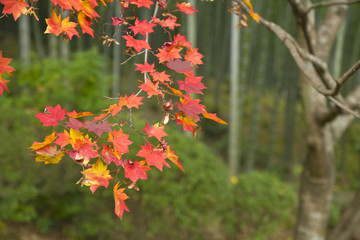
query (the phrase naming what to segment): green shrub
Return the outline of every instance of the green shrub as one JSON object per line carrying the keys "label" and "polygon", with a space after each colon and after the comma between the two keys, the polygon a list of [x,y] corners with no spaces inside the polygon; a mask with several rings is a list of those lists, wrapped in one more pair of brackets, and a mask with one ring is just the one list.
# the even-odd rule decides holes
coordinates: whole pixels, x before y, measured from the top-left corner
{"label": "green shrub", "polygon": [[292,229],[296,205],[297,195],[293,188],[287,183],[281,181],[279,177],[271,173],[254,171],[248,174],[241,175],[238,180],[238,183],[234,187],[233,195],[234,199],[232,208],[235,214],[238,239],[268,240],[269,239],[286,239],[279,235],[284,233],[286,229]]}

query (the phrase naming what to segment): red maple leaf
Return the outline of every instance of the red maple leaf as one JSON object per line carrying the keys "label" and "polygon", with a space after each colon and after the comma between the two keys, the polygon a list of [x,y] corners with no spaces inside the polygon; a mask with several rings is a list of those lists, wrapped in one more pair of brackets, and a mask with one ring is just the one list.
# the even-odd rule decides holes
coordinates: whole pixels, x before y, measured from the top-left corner
{"label": "red maple leaf", "polygon": [[57,15],[53,10],[52,12],[52,17],[47,19],[46,18],[47,27],[45,33],[51,33],[57,36],[61,33],[63,32],[71,39],[73,35],[75,35],[79,37],[77,30],[75,28],[77,25],[77,23],[69,21],[69,17],[67,17],[63,20],[61,20],[61,14]]}
{"label": "red maple leaf", "polygon": [[[72,3],[70,1],[62,0],[51,0],[51,2],[55,5],[59,4],[58,5],[62,8],[65,9],[69,9],[69,11],[72,7]],[[81,4],[80,5],[81,7]]]}
{"label": "red maple leaf", "polygon": [[6,58],[2,56],[2,51],[0,51],[0,73],[4,73],[11,74],[9,73],[15,71],[15,69],[13,67],[9,66],[9,62],[10,63],[12,59],[10,58]]}
{"label": "red maple leaf", "polygon": [[151,5],[155,4],[150,0],[130,0],[130,3],[136,5],[140,8],[141,7],[145,7],[150,9],[150,5]]}
{"label": "red maple leaf", "polygon": [[184,90],[190,94],[194,93],[193,92],[201,94],[203,94],[202,89],[207,89],[201,81],[202,77],[200,76],[198,77],[192,76],[191,75],[187,77],[186,76],[185,81],[180,80],[178,81],[180,90]]}
{"label": "red maple leaf", "polygon": [[88,137],[86,137],[82,139],[76,139],[75,142],[74,146],[74,150],[78,152],[78,155],[82,157],[84,159],[83,163],[85,166],[89,162],[91,158],[95,158],[99,156],[98,151],[98,147],[96,143],[92,142],[91,141]]}
{"label": "red maple leaf", "polygon": [[189,61],[196,66],[196,65],[201,64],[203,64],[202,60],[200,59],[204,57],[202,54],[198,53],[198,48],[195,49],[189,48],[184,58],[185,60]]}
{"label": "red maple leaf", "polygon": [[159,47],[159,53],[154,55],[157,56],[159,60],[159,64],[160,63],[167,61],[173,60],[181,57],[179,53],[181,50],[182,49],[175,48],[171,48],[168,50],[160,49]]}
{"label": "red maple leaf", "polygon": [[158,89],[159,82],[158,82],[155,84],[154,84],[148,79],[147,81],[139,86],[139,88],[147,92],[149,98],[154,95],[163,95],[162,91]]}
{"label": "red maple leaf", "polygon": [[148,166],[144,165],[145,163],[144,161],[140,161],[140,163],[137,159],[135,162],[131,162],[129,159],[127,162],[125,162],[123,166],[125,170],[125,178],[129,178],[132,182],[136,182],[139,179],[144,179],[142,180],[148,179],[147,176],[146,171],[150,170],[151,168]]}
{"label": "red maple leaf", "polygon": [[70,128],[74,129],[78,131],[84,124],[80,121],[74,118],[70,118],[68,124],[66,126]]}
{"label": "red maple leaf", "polygon": [[112,19],[112,25],[117,26],[118,26],[125,22],[125,19],[117,17],[111,17]]}
{"label": "red maple leaf", "polygon": [[128,109],[133,108],[133,107],[137,109],[139,108],[139,105],[143,105],[144,104],[140,101],[144,98],[142,97],[135,96],[134,92],[131,96],[127,97],[126,95],[125,99],[126,97],[126,105]]}
{"label": "red maple leaf", "polygon": [[98,122],[92,121],[88,122],[86,122],[85,126],[84,124],[84,128],[88,129],[89,131],[93,132],[100,137],[104,132],[110,133],[112,131],[111,128],[112,125],[107,122],[108,121],[100,121]]}
{"label": "red maple leaf", "polygon": [[0,73],[0,97],[3,93],[4,88],[7,92],[9,92],[6,84],[8,84],[6,83],[10,81],[8,80],[6,80],[2,78],[2,73]]}
{"label": "red maple leaf", "polygon": [[134,34],[134,36],[138,34],[139,33],[143,35],[144,36],[146,36],[146,33],[150,33],[154,32],[153,27],[157,25],[153,23],[148,23],[147,20],[139,21],[137,18],[135,21],[135,25],[133,26],[128,27],[133,30]]}
{"label": "red maple leaf", "polygon": [[47,110],[47,113],[39,113],[36,115],[34,116],[37,117],[43,124],[43,126],[54,126],[54,127],[58,125],[58,121],[64,120],[66,111],[65,109],[62,109],[60,105],[55,106],[57,107],[45,106]]}
{"label": "red maple leaf", "polygon": [[64,133],[56,133],[56,134],[58,137],[55,141],[54,143],[58,145],[62,148],[69,144],[71,140],[71,137],[69,133],[65,130],[64,129]]}
{"label": "red maple leaf", "polygon": [[172,18],[172,17],[169,16],[169,17],[164,20],[161,20],[158,18],[151,17],[154,23],[159,23],[162,27],[166,27],[172,30],[175,30],[173,29],[177,26],[180,26],[180,24],[176,23],[177,19],[177,17]]}
{"label": "red maple leaf", "polygon": [[146,161],[149,166],[154,166],[160,170],[161,172],[162,170],[164,165],[170,168],[170,166],[165,160],[167,157],[165,153],[164,153],[162,149],[154,149],[148,141],[147,144],[145,146],[141,146],[142,149],[138,151],[137,156],[139,156],[145,158]]}
{"label": "red maple leaf", "polygon": [[132,47],[138,52],[139,52],[143,49],[151,49],[149,44],[144,40],[138,40],[133,38],[132,36],[128,35],[124,35],[123,38],[126,39],[126,46],[128,47]]}
{"label": "red maple leaf", "polygon": [[158,81],[163,83],[166,82],[171,82],[170,77],[169,79],[170,75],[166,74],[165,71],[159,73],[155,71],[150,73],[153,78],[153,81]]}
{"label": "red maple leaf", "polygon": [[154,63],[152,64],[151,65],[146,62],[143,64],[134,64],[137,66],[136,69],[137,70],[141,71],[142,74],[149,72],[153,72],[155,71],[154,68]]}
{"label": "red maple leaf", "polygon": [[171,60],[166,64],[168,68],[169,68],[179,73],[188,73],[192,71],[191,62],[187,61],[182,61],[179,59],[175,59],[177,60]]}
{"label": "red maple leaf", "polygon": [[165,136],[168,136],[164,130],[165,126],[163,126],[159,127],[158,124],[153,125],[149,126],[146,122],[145,124],[145,128],[143,129],[142,130],[146,132],[149,138],[153,136],[159,140],[159,142],[161,138]]}
{"label": "red maple leaf", "polygon": [[181,34],[176,34],[178,35],[174,36],[173,45],[176,47],[181,46],[189,48],[191,47],[192,43],[187,41],[186,38],[186,36],[182,36]]}
{"label": "red maple leaf", "polygon": [[191,97],[187,95],[184,95],[183,98],[180,98],[180,103],[177,103],[178,109],[184,112],[186,116],[191,117],[193,117],[197,119],[200,119],[198,115],[205,112],[205,106],[200,104],[199,104],[201,100],[197,99],[191,99]]}
{"label": "red maple leaf", "polygon": [[129,198],[123,191],[126,189],[124,188],[118,188],[119,186],[119,181],[114,187],[113,189],[115,205],[115,213],[121,220],[124,211],[130,212],[125,203],[125,200]]}
{"label": "red maple leaf", "polygon": [[26,8],[30,6],[24,1],[26,0],[0,0],[0,4],[1,3],[5,5],[3,9],[2,13],[7,14],[12,14],[15,20],[15,21],[20,17],[21,13],[25,13],[27,9]]}
{"label": "red maple leaf", "polygon": [[104,156],[105,159],[108,164],[111,164],[109,163],[113,162],[118,166],[123,164],[123,162],[118,152],[115,152],[114,149],[109,146],[105,144],[103,144],[103,150],[101,151],[101,155]]}
{"label": "red maple leaf", "polygon": [[89,20],[83,12],[79,12],[78,15],[78,22],[80,25],[82,29],[82,33],[84,34],[86,33],[90,35],[94,38],[94,30],[90,27],[92,23],[90,19]]}
{"label": "red maple leaf", "polygon": [[187,2],[182,2],[181,4],[177,3],[176,6],[180,11],[184,13],[189,15],[193,15],[193,12],[198,12],[198,10],[194,9],[193,6],[190,6],[190,2],[186,3]]}
{"label": "red maple leaf", "polygon": [[113,133],[109,133],[109,136],[107,141],[112,142],[114,145],[115,151],[116,151],[120,154],[127,153],[129,152],[128,145],[132,144],[132,141],[128,140],[129,135],[123,133],[122,129],[118,131],[114,130],[113,129]]}

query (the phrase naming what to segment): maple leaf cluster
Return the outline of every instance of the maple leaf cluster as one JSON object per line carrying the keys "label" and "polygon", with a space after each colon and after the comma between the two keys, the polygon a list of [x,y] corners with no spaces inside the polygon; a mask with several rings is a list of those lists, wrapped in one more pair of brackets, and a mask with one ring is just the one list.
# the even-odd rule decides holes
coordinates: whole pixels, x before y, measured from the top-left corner
{"label": "maple leaf cluster", "polygon": [[[107,24],[115,28],[115,35],[120,33],[127,48],[125,52],[130,58],[144,56],[144,63],[136,63],[136,70],[142,79],[137,92],[130,95],[119,96],[114,103],[104,110],[102,114],[96,115],[89,112],[70,112],[58,105],[54,107],[46,106],[45,111],[36,115],[40,122],[46,127],[62,127],[62,131],[54,131],[41,142],[34,142],[30,148],[34,151],[35,161],[47,164],[58,164],[66,156],[74,162],[82,166],[80,184],[89,187],[93,194],[99,186],[107,188],[112,180],[115,205],[115,214],[122,218],[124,211],[129,211],[124,201],[129,198],[121,184],[138,190],[137,181],[147,179],[147,171],[153,168],[163,171],[164,166],[170,168],[170,162],[184,171],[177,155],[166,140],[167,134],[165,130],[168,122],[173,121],[182,126],[183,131],[190,131],[195,138],[201,118],[207,118],[222,124],[227,124],[213,113],[209,113],[196,94],[202,95],[206,87],[202,81],[203,77],[196,75],[194,70],[203,63],[203,55],[187,41],[186,36],[172,33],[179,26],[178,19],[174,14],[181,13],[191,15],[197,11],[187,2],[181,1],[175,4],[175,9],[169,11],[166,0],[115,0],[121,6],[120,17],[112,17]],[[95,33],[91,27],[92,22],[101,16],[94,10],[100,5],[107,6],[103,0],[51,0],[53,5],[51,16],[46,19],[47,27],[45,33],[61,36],[66,40],[70,40],[75,36],[80,37],[77,29],[79,25],[83,32],[94,37]],[[163,112],[158,122],[152,124],[148,123],[141,129],[136,129],[133,123],[132,112],[139,108],[150,98],[157,98]],[[30,14],[36,16],[33,5],[34,1],[30,1],[30,6],[23,0],[0,0],[5,5],[3,13],[12,14],[15,20],[22,14]],[[149,35],[160,29],[169,36],[169,41],[165,42],[160,48],[154,49],[149,41]],[[144,140],[143,145],[137,146],[136,159],[129,159],[126,155],[133,143],[130,139],[130,134],[140,134]],[[155,12],[150,19],[139,19],[136,15],[136,8],[147,8]],[[11,59],[3,58],[0,51],[0,74],[15,71],[8,65]],[[118,116],[121,111],[130,111],[129,119],[115,123],[111,123],[107,120]],[[105,43],[112,43],[119,44],[114,35],[110,38],[104,31],[100,39]],[[0,95],[6,86],[0,75]],[[155,61],[149,63],[148,54],[153,54]],[[71,15],[61,14],[68,10]]]}

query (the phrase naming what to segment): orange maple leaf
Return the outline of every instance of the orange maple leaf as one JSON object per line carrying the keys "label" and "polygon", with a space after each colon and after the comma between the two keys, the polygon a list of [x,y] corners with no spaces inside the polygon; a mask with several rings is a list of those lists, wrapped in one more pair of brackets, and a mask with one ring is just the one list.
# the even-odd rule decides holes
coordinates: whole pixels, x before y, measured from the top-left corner
{"label": "orange maple leaf", "polygon": [[86,33],[90,35],[94,38],[94,30],[90,27],[92,23],[91,20],[89,20],[83,12],[79,12],[78,15],[78,22],[80,25],[82,29],[82,32],[83,34]]}
{"label": "orange maple leaf", "polygon": [[126,205],[124,201],[129,198],[123,191],[126,189],[124,188],[118,188],[119,186],[119,182],[114,186],[113,190],[115,203],[115,213],[121,220],[124,211],[130,212]]}
{"label": "orange maple leaf", "polygon": [[129,152],[128,145],[132,144],[132,141],[128,140],[129,136],[130,135],[124,134],[122,130],[116,131],[117,130],[113,130],[113,133],[109,133],[108,141],[113,143],[115,151],[116,151],[120,154]]}
{"label": "orange maple leaf", "polygon": [[5,5],[2,13],[11,14],[12,14],[15,20],[15,21],[20,17],[21,13],[25,13],[27,9],[26,8],[30,6],[24,1],[26,0],[0,0],[0,4],[1,3]]}
{"label": "orange maple leaf", "polygon": [[96,163],[92,165],[92,167],[85,170],[81,172],[84,176],[84,180],[82,182],[84,185],[89,186],[92,193],[94,193],[99,186],[103,186],[106,188],[108,187],[109,181],[112,178],[108,169],[107,171],[107,165],[104,165],[100,159],[98,159]]}
{"label": "orange maple leaf", "polygon": [[178,48],[172,48],[168,50],[160,49],[159,48],[159,53],[154,55],[159,58],[159,63],[166,62],[164,61],[174,60],[181,57],[179,53],[182,50]]}
{"label": "orange maple leaf", "polygon": [[148,96],[148,98],[152,97],[154,95],[163,95],[163,93],[158,88],[159,82],[158,82],[155,84],[154,84],[148,79],[147,81],[139,86],[139,88],[147,92]]}
{"label": "orange maple leaf", "polygon": [[75,28],[77,25],[77,23],[69,21],[69,17],[67,17],[63,20],[61,20],[61,14],[57,15],[53,10],[52,13],[52,17],[45,20],[48,25],[46,31],[43,33],[51,33],[57,36],[61,33],[64,32],[69,38],[70,39],[75,35],[79,37],[77,30]]}

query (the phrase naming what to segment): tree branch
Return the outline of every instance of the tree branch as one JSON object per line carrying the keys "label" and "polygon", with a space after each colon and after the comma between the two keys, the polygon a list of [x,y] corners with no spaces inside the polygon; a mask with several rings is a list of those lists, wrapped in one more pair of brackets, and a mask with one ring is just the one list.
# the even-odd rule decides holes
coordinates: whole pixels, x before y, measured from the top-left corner
{"label": "tree branch", "polygon": [[312,5],[305,10],[305,14],[308,14],[311,10],[315,8],[328,6],[341,5],[348,5],[360,2],[360,0],[332,0],[334,1],[325,2],[321,2],[312,4]]}
{"label": "tree branch", "polygon": [[349,71],[347,71],[339,78],[337,82],[341,86],[354,74],[359,70],[360,66],[360,60],[358,60],[352,67],[347,70]]}

